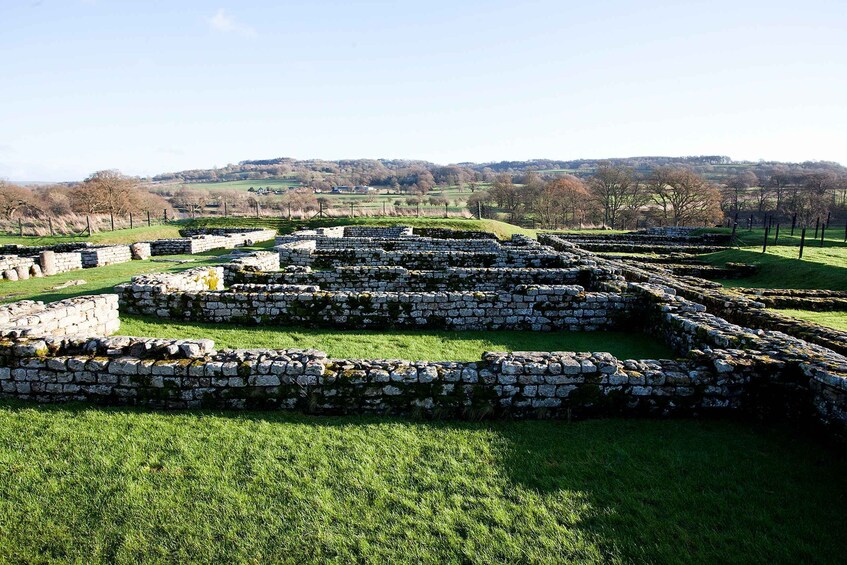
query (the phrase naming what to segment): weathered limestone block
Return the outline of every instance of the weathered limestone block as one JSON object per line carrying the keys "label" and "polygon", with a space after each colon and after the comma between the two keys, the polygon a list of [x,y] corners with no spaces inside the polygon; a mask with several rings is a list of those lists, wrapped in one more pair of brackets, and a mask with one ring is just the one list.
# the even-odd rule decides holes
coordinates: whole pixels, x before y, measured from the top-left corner
{"label": "weathered limestone block", "polygon": [[132,258],[134,260],[145,260],[151,257],[151,246],[149,242],[135,242],[130,247]]}
{"label": "weathered limestone block", "polygon": [[39,256],[39,261],[42,271],[45,276],[51,276],[57,274],[56,257],[56,253],[53,251],[42,251]]}

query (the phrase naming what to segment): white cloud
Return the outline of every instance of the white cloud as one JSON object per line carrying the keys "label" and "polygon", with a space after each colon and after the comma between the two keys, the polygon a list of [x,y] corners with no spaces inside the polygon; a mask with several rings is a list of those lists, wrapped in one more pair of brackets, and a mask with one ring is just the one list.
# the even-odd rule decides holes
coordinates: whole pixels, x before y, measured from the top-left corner
{"label": "white cloud", "polygon": [[234,19],[233,17],[225,13],[224,9],[220,8],[214,16],[207,19],[208,23],[211,29],[217,32],[226,33],[232,33],[247,37],[252,37],[256,36],[256,31],[251,27]]}

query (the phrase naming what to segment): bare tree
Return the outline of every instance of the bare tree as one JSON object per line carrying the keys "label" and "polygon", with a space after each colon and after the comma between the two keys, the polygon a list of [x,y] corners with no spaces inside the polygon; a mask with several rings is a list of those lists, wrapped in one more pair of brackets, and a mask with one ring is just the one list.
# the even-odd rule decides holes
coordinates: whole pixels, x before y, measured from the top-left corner
{"label": "bare tree", "polygon": [[87,178],[80,184],[71,189],[70,195],[72,206],[76,211],[87,213],[109,213],[112,217],[117,214],[124,214],[135,207],[137,201],[138,179],[128,177],[115,170],[104,170],[96,172]]}
{"label": "bare tree", "polygon": [[727,191],[731,196],[732,208],[735,213],[738,213],[740,207],[739,202],[742,194],[749,188],[760,184],[758,177],[751,171],[747,170],[738,173],[729,178],[726,184]]}
{"label": "bare tree", "polygon": [[27,209],[34,211],[38,210],[34,197],[31,191],[23,187],[0,180],[0,210],[6,219],[11,220],[16,211]]}
{"label": "bare tree", "polygon": [[720,216],[720,205],[721,197],[717,187],[699,175],[686,168],[664,168],[659,171],[655,171],[651,181],[651,186],[655,191],[654,200],[662,206],[666,219],[670,216],[672,223],[677,226],[690,225],[695,222],[705,222],[716,221]]}
{"label": "bare tree", "polygon": [[603,210],[604,224],[616,228],[619,212],[626,206],[628,201],[632,196],[636,185],[635,176],[633,170],[628,168],[603,164],[598,168],[588,185],[591,193]]}
{"label": "bare tree", "polygon": [[210,196],[208,191],[200,189],[190,189],[186,187],[182,187],[174,196],[172,200],[173,204],[189,213],[193,218],[198,214],[202,214],[210,200]]}
{"label": "bare tree", "polygon": [[521,203],[521,197],[519,189],[514,185],[511,175],[503,173],[496,177],[488,194],[496,203],[498,207],[512,213],[517,211]]}

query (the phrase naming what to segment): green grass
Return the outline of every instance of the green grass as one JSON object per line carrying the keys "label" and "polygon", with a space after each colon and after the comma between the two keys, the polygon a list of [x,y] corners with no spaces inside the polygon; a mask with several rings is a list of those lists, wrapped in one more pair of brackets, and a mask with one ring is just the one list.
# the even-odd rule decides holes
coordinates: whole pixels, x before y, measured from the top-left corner
{"label": "green grass", "polygon": [[812,322],[839,330],[843,331],[847,331],[847,312],[837,312],[839,311],[823,312],[806,310],[786,309],[781,309],[774,312]]}
{"label": "green grass", "polygon": [[[181,264],[147,260],[130,262],[100,267],[72,271],[44,278],[33,278],[23,281],[0,281],[0,303],[27,299],[49,302],[82,295],[106,293],[112,292],[113,287],[118,284],[130,281],[133,276],[157,272],[173,272],[221,262],[219,256],[230,252],[226,250],[215,250],[201,254],[159,257],[155,259],[192,259],[194,262]],[[69,280],[85,280],[87,284],[55,290],[53,288]]]}
{"label": "green grass", "polygon": [[113,231],[98,232],[89,237],[85,236],[49,236],[39,237],[7,235],[0,235],[0,244],[14,244],[34,246],[50,245],[60,243],[68,243],[89,242],[93,244],[127,244],[139,241],[180,237],[178,231],[183,225],[179,222],[173,222],[169,224],[146,226],[130,229],[121,229]]}
{"label": "green grass", "polygon": [[397,358],[413,360],[454,361],[478,361],[484,351],[607,351],[621,359],[636,358],[673,358],[674,354],[661,343],[643,334],[623,332],[555,332],[491,331],[347,330],[265,326],[249,327],[227,324],[171,321],[148,317],[122,316],[121,335],[169,338],[208,338],[214,340],[218,348],[313,348],[325,351],[333,358]]}
{"label": "green grass", "polygon": [[[749,246],[761,248],[764,240],[765,228],[755,228],[750,231],[739,226],[736,235],[738,245],[745,247]],[[838,247],[847,249],[847,245],[844,241],[844,227],[840,226],[825,230],[824,247]],[[799,247],[801,239],[801,228],[796,228],[793,237],[790,233],[790,223],[787,227],[781,224],[778,242],[779,246],[790,246]],[[816,248],[820,246],[820,231],[817,239],[813,238],[814,234],[814,225],[806,231],[805,248]],[[698,230],[694,233],[715,233],[730,234],[732,230],[728,228],[710,228],[708,229]],[[769,231],[768,245],[772,246],[776,233],[776,226]]]}
{"label": "green grass", "polygon": [[313,417],[266,412],[156,412],[71,406],[42,406],[0,402],[0,562],[166,563],[290,562],[559,563],[840,563],[847,552],[847,538],[840,527],[847,505],[847,463],[839,452],[826,450],[783,429],[759,429],[733,422],[628,420],[495,422],[430,422],[354,417]]}
{"label": "green grass", "polygon": [[730,249],[700,256],[700,258],[714,265],[721,266],[728,262],[739,262],[759,265],[760,271],[754,275],[738,279],[720,280],[726,287],[742,287],[816,289],[847,290],[847,247],[805,248],[803,260],[797,258],[799,248],[788,246],[768,247],[767,253],[761,253],[761,248]]}
{"label": "green grass", "polygon": [[186,183],[177,183],[181,186],[185,186],[191,189],[222,190],[235,190],[246,191],[251,187],[257,188],[264,187],[274,189],[287,188],[291,186],[300,186],[300,184],[295,178],[285,178],[281,179],[259,179],[216,182]]}

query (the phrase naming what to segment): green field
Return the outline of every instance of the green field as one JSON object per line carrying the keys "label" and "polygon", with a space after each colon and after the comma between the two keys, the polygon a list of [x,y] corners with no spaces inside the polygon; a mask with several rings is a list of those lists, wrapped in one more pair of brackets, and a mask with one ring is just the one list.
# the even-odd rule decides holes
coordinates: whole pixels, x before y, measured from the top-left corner
{"label": "green field", "polygon": [[[77,296],[112,292],[115,285],[130,281],[131,277],[138,275],[159,272],[173,272],[221,262],[219,256],[228,253],[228,250],[215,250],[203,254],[168,256],[160,259],[173,260],[192,260],[190,263],[163,262],[147,260],[130,262],[88,269],[71,271],[48,277],[30,279],[22,281],[0,280],[0,303],[27,299],[49,302]],[[85,280],[86,284],[53,290],[55,287],[69,280]]]}
{"label": "green field", "polygon": [[358,417],[312,417],[269,412],[158,412],[65,405],[53,407],[0,402],[0,562],[161,563],[371,562],[376,563],[842,563],[847,546],[840,524],[847,508],[847,464],[841,452],[825,449],[787,429],[756,429],[741,423],[709,421],[601,420],[578,422],[430,422]]}
{"label": "green field", "polygon": [[146,317],[122,316],[120,334],[125,335],[170,338],[206,338],[214,340],[217,348],[313,348],[327,352],[333,358],[379,358],[436,361],[479,361],[484,351],[602,351],[611,353],[620,359],[640,358],[671,358],[676,357],[665,345],[643,334],[611,331],[604,332],[449,331],[395,330],[347,330],[262,326],[253,328],[229,324],[172,321]]}
{"label": "green field", "polygon": [[762,253],[760,248],[729,249],[714,253],[703,255],[700,258],[714,265],[721,266],[728,262],[737,262],[755,264],[759,266],[760,272],[748,277],[718,281],[728,287],[761,288],[781,288],[847,290],[847,247],[834,245],[829,247],[805,249],[803,259],[797,259],[798,248],[791,246],[779,246],[769,247],[766,253]]}
{"label": "green field", "polygon": [[839,330],[843,331],[847,331],[847,312],[839,312],[835,311],[829,312],[822,312],[806,310],[785,309],[783,310],[774,310],[775,312],[800,319],[812,322]]}
{"label": "green field", "polygon": [[131,229],[121,229],[113,231],[97,232],[90,236],[53,236],[37,237],[10,235],[0,235],[0,244],[13,244],[35,246],[50,245],[60,243],[67,243],[88,242],[94,244],[128,244],[138,241],[180,237],[178,231],[182,227],[182,222],[171,222],[163,225],[144,226]]}
{"label": "green field", "polygon": [[246,191],[251,187],[258,188],[262,187],[274,190],[301,185],[295,178],[284,178],[282,179],[258,179],[217,182],[201,182],[181,183],[180,186],[184,186],[190,189],[221,190],[231,190]]}
{"label": "green field", "polygon": [[[736,232],[737,244],[743,247],[757,247],[761,250],[764,240],[765,229],[756,227],[752,230],[743,229],[739,226]],[[847,248],[847,244],[844,240],[844,227],[840,226],[836,228],[827,229],[824,234],[824,247]],[[801,240],[801,232],[799,228],[795,229],[794,235],[790,235],[790,226],[780,226],[779,238],[777,242],[779,246],[794,246],[799,247]],[[807,229],[805,244],[807,249],[820,247],[820,231],[817,239],[814,238],[814,227]],[[715,228],[700,231],[711,233],[731,234],[731,228]],[[768,242],[769,248],[774,245],[776,233],[776,226],[769,231]]]}

